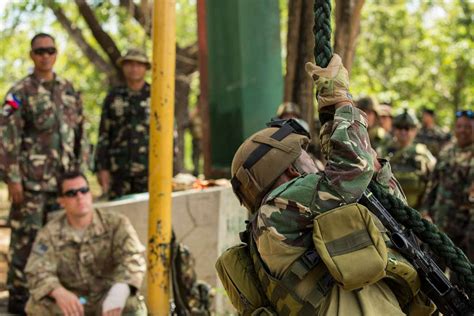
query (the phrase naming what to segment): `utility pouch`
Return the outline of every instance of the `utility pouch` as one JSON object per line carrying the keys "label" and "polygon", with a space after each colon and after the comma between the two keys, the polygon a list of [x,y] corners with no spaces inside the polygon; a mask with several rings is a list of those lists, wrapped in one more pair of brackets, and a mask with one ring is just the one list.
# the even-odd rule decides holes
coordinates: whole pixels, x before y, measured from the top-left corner
{"label": "utility pouch", "polygon": [[332,276],[344,289],[350,291],[377,282],[385,276],[385,269],[387,265],[387,250],[383,235],[376,226],[368,209],[362,205],[355,203],[345,205],[319,215],[314,219],[313,240],[316,249]]}
{"label": "utility pouch", "polygon": [[225,289],[232,304],[236,308],[240,315],[254,315],[271,315],[268,308],[269,303],[264,293],[254,267],[248,244],[239,244],[227,249],[218,259],[215,266],[221,281]]}

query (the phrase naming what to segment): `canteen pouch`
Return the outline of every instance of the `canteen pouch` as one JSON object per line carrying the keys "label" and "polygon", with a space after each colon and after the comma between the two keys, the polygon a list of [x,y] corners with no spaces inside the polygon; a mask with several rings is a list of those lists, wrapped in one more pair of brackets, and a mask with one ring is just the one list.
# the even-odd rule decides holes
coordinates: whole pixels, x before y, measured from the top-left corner
{"label": "canteen pouch", "polygon": [[[254,315],[266,315],[265,313],[268,309],[269,303],[264,293],[254,267],[248,244],[239,244],[228,249],[218,258],[215,266],[219,277],[225,289],[232,304],[236,308],[240,315],[253,315],[254,312],[258,312]],[[259,309],[266,306],[268,308]]]}
{"label": "canteen pouch", "polygon": [[316,249],[332,276],[345,290],[351,291],[376,282],[385,276],[385,269],[387,265],[387,250],[383,235],[376,226],[368,209],[362,205],[353,203],[329,211],[317,216],[314,220],[313,241]]}

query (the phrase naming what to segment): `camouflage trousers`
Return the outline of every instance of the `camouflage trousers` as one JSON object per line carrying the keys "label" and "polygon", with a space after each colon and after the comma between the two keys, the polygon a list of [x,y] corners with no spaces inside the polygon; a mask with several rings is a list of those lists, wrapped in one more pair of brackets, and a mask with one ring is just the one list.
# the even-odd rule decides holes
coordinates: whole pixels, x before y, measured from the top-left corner
{"label": "camouflage trousers", "polygon": [[472,253],[472,245],[469,244],[469,239],[474,238],[469,236],[473,234],[474,225],[470,217],[470,211],[467,209],[461,209],[463,210],[458,210],[455,214],[451,215],[449,219],[446,219],[446,223],[444,226],[444,230],[447,235],[451,238],[454,244],[463,250],[471,261],[472,263],[473,257],[473,253],[469,254],[470,250]]}
{"label": "camouflage trousers", "polygon": [[125,175],[117,173],[111,173],[111,186],[109,194],[109,200],[113,200],[121,197],[125,195],[139,193],[148,192],[148,178],[146,175],[138,176]]}
{"label": "camouflage trousers", "polygon": [[[55,301],[47,296],[39,301],[37,301],[32,298],[28,301],[26,308],[27,315],[36,316],[44,316],[63,315],[58,305],[54,302]],[[147,309],[143,295],[132,295],[127,298],[126,304],[122,312],[121,316],[147,316]],[[106,292],[103,298],[98,304],[88,306],[87,303],[84,307],[85,316],[98,316],[102,315],[102,303],[105,298]]]}
{"label": "camouflage trousers", "polygon": [[24,202],[19,205],[12,205],[9,216],[9,224],[11,228],[11,237],[9,251],[10,260],[7,281],[7,287],[9,291],[9,297],[8,310],[12,313],[22,313],[29,296],[24,271],[30,252],[38,230],[45,224],[47,213],[60,209],[57,200],[57,194],[54,192],[41,192],[24,190]]}

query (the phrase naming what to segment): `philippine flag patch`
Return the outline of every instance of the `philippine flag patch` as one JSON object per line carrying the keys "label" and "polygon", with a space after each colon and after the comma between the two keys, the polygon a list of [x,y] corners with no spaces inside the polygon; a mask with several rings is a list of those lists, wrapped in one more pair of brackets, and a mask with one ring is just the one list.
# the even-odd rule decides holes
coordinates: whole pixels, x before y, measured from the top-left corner
{"label": "philippine flag patch", "polygon": [[3,110],[3,114],[4,116],[8,116],[20,108],[21,104],[21,102],[14,94],[10,93],[6,96],[6,97]]}

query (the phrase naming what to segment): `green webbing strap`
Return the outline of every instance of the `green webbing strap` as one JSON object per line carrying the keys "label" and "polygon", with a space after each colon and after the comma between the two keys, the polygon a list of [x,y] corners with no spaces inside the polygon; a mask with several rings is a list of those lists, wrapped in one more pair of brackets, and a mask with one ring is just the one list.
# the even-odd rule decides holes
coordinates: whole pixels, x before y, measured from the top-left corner
{"label": "green webbing strap", "polygon": [[[252,256],[256,272],[261,282],[263,289],[273,306],[279,313],[279,315],[289,315],[293,310],[295,305],[301,306],[298,315],[306,315],[315,314],[322,300],[332,288],[334,281],[325,267],[320,257],[314,249],[309,249],[294,262],[289,268],[281,280],[275,278],[268,272],[265,264],[259,255],[252,237],[249,236],[250,251]],[[322,269],[320,276],[314,283],[314,287],[304,300],[297,296],[293,290],[313,269]],[[283,308],[280,307],[283,303]]]}

